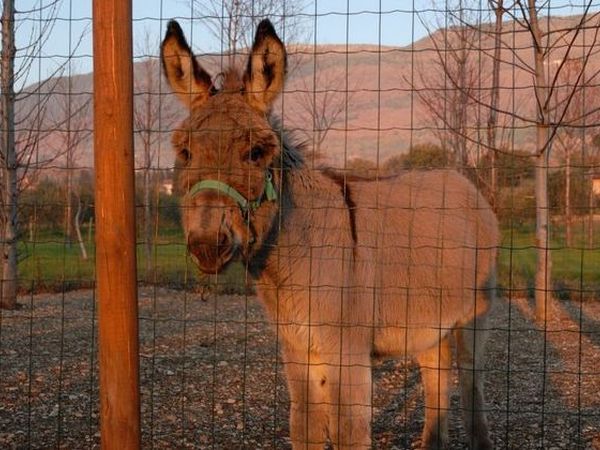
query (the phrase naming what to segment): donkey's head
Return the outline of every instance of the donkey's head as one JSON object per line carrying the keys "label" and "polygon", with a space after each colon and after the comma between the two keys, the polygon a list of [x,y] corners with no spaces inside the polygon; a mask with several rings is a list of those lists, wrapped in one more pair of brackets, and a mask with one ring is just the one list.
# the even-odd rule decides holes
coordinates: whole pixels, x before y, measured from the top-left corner
{"label": "donkey's head", "polygon": [[267,116],[276,97],[282,89],[286,70],[286,52],[271,23],[264,19],[258,27],[245,72],[240,74],[232,68],[224,72],[220,89],[215,89],[211,77],[195,59],[178,23],[171,20],[161,47],[163,68],[169,83],[181,102],[189,109],[189,115],[174,133],[172,140],[176,155],[176,188],[181,195],[182,219],[188,249],[202,271],[212,273],[219,271],[238,254],[245,258],[249,257],[262,239],[277,212],[277,199],[280,176],[275,163],[279,157],[280,143],[277,133],[271,128]]}

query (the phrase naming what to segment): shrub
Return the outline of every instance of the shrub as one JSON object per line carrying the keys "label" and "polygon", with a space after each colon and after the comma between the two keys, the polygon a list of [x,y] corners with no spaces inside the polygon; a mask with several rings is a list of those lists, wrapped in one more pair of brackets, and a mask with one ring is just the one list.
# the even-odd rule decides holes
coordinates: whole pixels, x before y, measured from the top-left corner
{"label": "shrub", "polygon": [[506,187],[499,190],[497,198],[497,214],[501,223],[506,226],[521,226],[535,220],[536,210],[536,205],[534,193],[534,185],[533,180],[527,180],[514,187]]}
{"label": "shrub", "polygon": [[450,156],[447,150],[435,144],[429,143],[425,143],[421,144],[417,144],[412,146],[408,153],[404,155],[403,166],[406,169],[424,169],[447,168],[450,164]]}

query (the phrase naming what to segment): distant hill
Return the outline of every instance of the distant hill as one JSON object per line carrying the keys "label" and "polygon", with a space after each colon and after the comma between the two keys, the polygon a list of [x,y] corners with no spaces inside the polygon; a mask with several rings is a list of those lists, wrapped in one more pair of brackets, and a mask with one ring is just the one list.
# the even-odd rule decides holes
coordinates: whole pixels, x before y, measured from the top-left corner
{"label": "distant hill", "polygon": [[[425,73],[429,80],[438,70],[432,37],[426,37],[407,47],[381,47],[370,45],[289,46],[291,68],[285,91],[275,112],[282,117],[285,125],[311,144],[313,125],[301,107],[307,96],[321,100],[327,91],[331,104],[337,104],[340,111],[320,150],[325,158],[338,165],[346,158],[383,159],[406,151],[411,143],[436,140],[432,121],[415,90],[432,88],[423,84],[420,74]],[[532,75],[523,67],[533,61],[530,36],[510,22],[505,22],[503,41],[509,42],[516,50],[514,55],[505,49],[502,53],[500,110],[515,111],[522,117],[534,117],[534,97],[532,87]],[[136,62],[135,67],[136,85],[149,74],[153,81],[152,97],[164,120],[152,128],[161,132],[159,151],[156,155],[157,163],[164,168],[172,164],[168,132],[176,118],[182,118],[184,113],[164,81],[159,84],[161,69],[157,58],[147,62]],[[39,125],[41,129],[50,128],[50,122],[60,115],[60,104],[65,102],[68,81],[64,78],[45,83],[42,91],[50,94],[44,122]],[[474,53],[478,65],[481,69],[480,90],[484,96],[490,82],[489,70],[493,48],[493,39],[484,37],[477,45],[483,52]],[[71,92],[78,102],[92,102],[92,74],[73,76]],[[506,117],[500,117],[500,123],[509,123],[515,127],[515,142],[520,148],[530,149],[533,141],[533,126],[517,119],[514,124]],[[573,57],[582,56],[593,39],[593,30],[588,29],[576,39]],[[571,39],[567,32],[548,57],[549,65],[560,63],[565,54],[565,43]],[[202,65],[213,73],[219,73],[223,58],[217,55],[199,56]],[[540,21],[554,29],[567,28],[578,22],[576,17],[555,18]],[[39,97],[34,95],[23,98],[19,105],[20,117],[31,114]],[[91,166],[93,159],[91,140],[84,142],[78,166]],[[54,133],[47,133],[40,152],[49,152],[61,144]],[[586,73],[595,75],[600,65],[599,56],[595,51]],[[92,128],[92,109],[84,119],[85,128]],[[136,94],[136,107],[142,108],[145,96]],[[487,110],[480,106],[481,124],[487,120]],[[436,37],[442,36],[444,30],[437,30]],[[137,86],[137,94],[145,89]]]}

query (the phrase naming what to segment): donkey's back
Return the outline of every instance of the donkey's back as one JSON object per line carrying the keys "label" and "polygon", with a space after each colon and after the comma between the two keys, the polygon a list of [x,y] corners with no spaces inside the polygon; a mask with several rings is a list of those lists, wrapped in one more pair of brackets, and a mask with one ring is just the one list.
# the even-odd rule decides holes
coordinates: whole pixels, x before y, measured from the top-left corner
{"label": "donkey's back", "polygon": [[467,323],[486,312],[493,289],[495,257],[498,238],[498,228],[495,216],[488,203],[468,179],[451,170],[411,171],[397,177],[367,182],[351,182],[349,186],[355,202],[357,285],[371,291],[375,303],[370,314],[374,321],[376,352],[386,354],[417,353],[434,345],[453,328]]}

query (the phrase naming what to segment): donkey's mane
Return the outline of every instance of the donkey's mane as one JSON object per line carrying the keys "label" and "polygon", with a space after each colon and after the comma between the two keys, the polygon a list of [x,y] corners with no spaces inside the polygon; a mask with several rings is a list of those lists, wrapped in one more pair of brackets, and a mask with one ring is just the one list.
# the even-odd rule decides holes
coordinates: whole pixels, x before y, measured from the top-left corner
{"label": "donkey's mane", "polygon": [[269,118],[269,122],[274,132],[278,135],[281,146],[280,160],[276,162],[275,168],[281,168],[286,172],[304,167],[306,151],[306,143],[300,140],[283,127],[282,123],[279,117],[272,115]]}
{"label": "donkey's mane", "polygon": [[[269,122],[274,132],[278,135],[281,145],[281,160],[276,162],[274,167],[289,170],[304,168],[306,159],[309,154],[307,142],[300,139],[291,132],[283,127],[279,117],[272,115],[269,118]],[[345,169],[331,166],[326,164],[317,164],[314,168],[337,184],[345,184],[349,182],[371,182],[387,180],[398,178],[399,174],[381,175],[377,174],[373,175],[359,175]],[[323,155],[314,152],[311,159],[318,162],[323,159]]]}
{"label": "donkey's mane", "polygon": [[249,261],[247,267],[250,274],[256,279],[266,267],[266,263],[270,253],[276,246],[277,240],[282,223],[285,222],[286,217],[293,202],[293,195],[289,178],[292,172],[301,173],[305,165],[305,144],[301,141],[297,139],[283,127],[280,119],[270,114],[269,119],[269,124],[278,137],[281,145],[280,154],[279,158],[273,162],[272,167],[274,169],[281,170],[282,184],[281,188],[282,194],[282,198],[280,199],[281,213],[276,214],[269,228],[261,245],[257,250]]}

